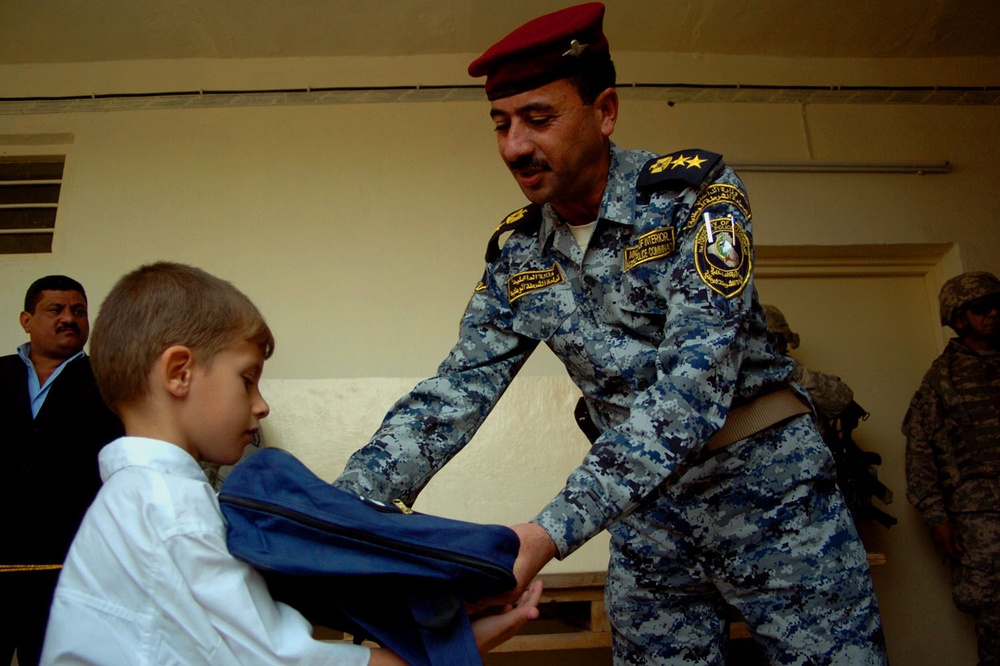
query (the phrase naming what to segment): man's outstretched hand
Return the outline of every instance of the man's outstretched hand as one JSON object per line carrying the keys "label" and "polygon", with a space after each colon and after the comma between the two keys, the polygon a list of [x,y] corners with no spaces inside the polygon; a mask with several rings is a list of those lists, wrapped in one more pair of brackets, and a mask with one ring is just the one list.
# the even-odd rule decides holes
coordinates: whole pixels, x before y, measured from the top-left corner
{"label": "man's outstretched hand", "polygon": [[520,540],[520,549],[514,564],[513,572],[517,581],[517,586],[513,594],[521,594],[540,571],[557,553],[556,545],[546,531],[538,525],[533,523],[525,523],[510,527],[518,536]]}
{"label": "man's outstretched hand", "polygon": [[512,568],[516,579],[516,587],[504,594],[481,600],[469,606],[468,611],[474,615],[488,608],[509,606],[525,595],[535,577],[548,561],[556,555],[557,550],[553,541],[541,527],[532,523],[513,525],[511,529],[518,535],[520,542],[518,555]]}

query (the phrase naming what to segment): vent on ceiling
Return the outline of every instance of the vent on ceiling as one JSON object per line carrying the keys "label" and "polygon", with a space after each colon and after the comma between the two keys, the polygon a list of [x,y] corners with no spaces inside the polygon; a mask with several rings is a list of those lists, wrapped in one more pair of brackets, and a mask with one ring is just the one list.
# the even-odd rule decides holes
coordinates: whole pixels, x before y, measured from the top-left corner
{"label": "vent on ceiling", "polygon": [[51,253],[65,157],[58,155],[34,156],[0,156],[0,255]]}

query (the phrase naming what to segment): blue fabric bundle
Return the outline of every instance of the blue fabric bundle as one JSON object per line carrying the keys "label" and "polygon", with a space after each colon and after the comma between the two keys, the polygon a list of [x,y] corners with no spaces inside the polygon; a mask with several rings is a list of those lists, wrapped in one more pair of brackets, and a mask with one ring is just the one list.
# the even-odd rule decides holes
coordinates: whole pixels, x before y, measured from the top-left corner
{"label": "blue fabric bundle", "polygon": [[477,524],[428,515],[353,495],[323,481],[287,451],[266,447],[237,465],[227,476],[218,496],[227,524],[227,542],[233,555],[249,563],[263,574],[274,597],[300,610],[312,623],[353,634],[357,640],[368,639],[392,650],[413,666],[481,664],[464,604],[515,588],[512,568],[520,543],[515,533],[505,526]]}

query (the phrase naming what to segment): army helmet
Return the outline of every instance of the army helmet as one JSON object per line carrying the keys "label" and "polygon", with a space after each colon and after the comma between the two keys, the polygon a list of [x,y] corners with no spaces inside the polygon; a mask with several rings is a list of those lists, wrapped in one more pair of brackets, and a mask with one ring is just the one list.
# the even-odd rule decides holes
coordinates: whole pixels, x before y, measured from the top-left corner
{"label": "army helmet", "polygon": [[968,304],[985,297],[995,295],[1000,295],[1000,278],[990,272],[967,272],[951,278],[945,282],[939,293],[940,313],[941,325],[946,326],[952,326],[956,315]]}
{"label": "army helmet", "polygon": [[788,349],[793,349],[798,348],[800,340],[799,335],[792,331],[783,313],[776,307],[772,305],[762,305],[768,328],[773,335],[783,338],[786,344]]}

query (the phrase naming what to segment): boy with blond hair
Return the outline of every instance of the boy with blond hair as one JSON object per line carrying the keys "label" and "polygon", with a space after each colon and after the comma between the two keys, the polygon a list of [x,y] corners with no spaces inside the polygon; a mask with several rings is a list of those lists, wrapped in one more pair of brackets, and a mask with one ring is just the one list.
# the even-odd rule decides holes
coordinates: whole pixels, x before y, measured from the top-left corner
{"label": "boy with blond hair", "polygon": [[[264,362],[274,351],[274,338],[262,315],[248,298],[229,283],[191,266],[162,262],[139,268],[121,279],[103,303],[91,337],[91,361],[103,398],[121,417],[127,434],[103,448],[99,458],[103,486],[88,512],[70,550],[56,590],[42,658],[43,664],[293,664],[396,665],[404,662],[390,650],[313,640],[309,622],[293,608],[272,599],[259,572],[228,553],[224,521],[215,494],[198,463],[236,463],[270,409],[258,389]],[[472,622],[478,646],[483,653],[512,636],[527,620],[536,618],[540,586],[534,586],[516,608]]]}

